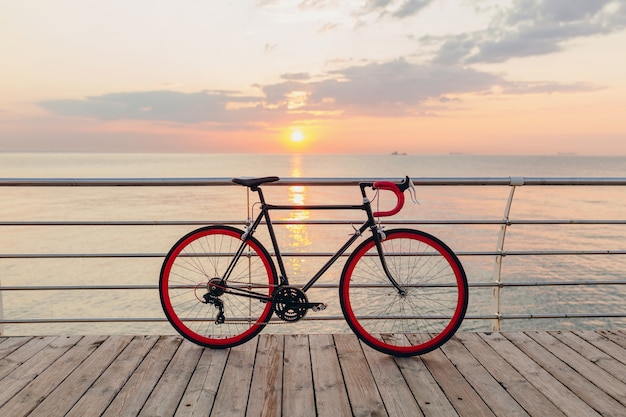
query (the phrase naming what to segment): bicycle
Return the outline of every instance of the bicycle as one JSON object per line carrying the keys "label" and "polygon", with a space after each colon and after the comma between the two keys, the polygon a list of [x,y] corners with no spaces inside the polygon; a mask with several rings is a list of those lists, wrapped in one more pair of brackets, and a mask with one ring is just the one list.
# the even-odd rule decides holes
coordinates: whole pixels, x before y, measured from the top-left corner
{"label": "bicycle", "polygon": [[[339,301],[345,319],[358,338],[376,350],[395,356],[410,356],[424,354],[441,346],[456,332],[464,318],[468,302],[468,284],[462,264],[452,250],[439,239],[423,231],[401,228],[385,231],[376,219],[397,214],[404,206],[404,191],[410,188],[414,194],[413,184],[408,176],[401,182],[381,181],[359,183],[364,203],[357,205],[274,205],[266,203],[261,185],[278,181],[279,177],[235,178],[231,182],[247,187],[258,194],[260,211],[254,220],[249,218],[245,230],[223,225],[206,226],[188,233],[173,246],[164,260],[160,275],[159,290],[162,307],[169,322],[182,336],[199,345],[212,348],[228,348],[247,342],[263,329],[273,314],[285,322],[295,322],[303,318],[309,310],[317,312],[327,308],[325,303],[308,301],[306,293],[327,270],[369,229],[372,233],[348,256],[339,283]],[[368,218],[344,244],[303,287],[290,285],[270,216],[272,210],[363,210]],[[397,199],[395,207],[387,211],[374,211],[365,189],[392,191]],[[275,263],[268,251],[253,235],[263,219],[266,225],[274,252]]]}

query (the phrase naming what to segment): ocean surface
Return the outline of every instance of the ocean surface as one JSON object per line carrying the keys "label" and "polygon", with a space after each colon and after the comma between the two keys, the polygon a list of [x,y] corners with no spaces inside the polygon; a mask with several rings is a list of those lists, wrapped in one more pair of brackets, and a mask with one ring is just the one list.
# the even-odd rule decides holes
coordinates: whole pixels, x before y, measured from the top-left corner
{"label": "ocean surface", "polygon": [[[505,177],[582,178],[626,178],[626,157],[561,155],[546,156],[446,155],[269,155],[247,154],[108,154],[0,153],[0,178],[222,178],[275,175],[291,178],[404,178],[501,178]],[[0,285],[9,286],[157,284],[163,256],[180,237],[199,225],[144,226],[26,226],[0,225]],[[199,222],[244,221],[249,213],[244,187],[1,187],[0,222],[75,221],[160,221],[179,220]],[[504,251],[561,252],[549,255],[510,255],[503,258],[501,280],[506,283],[559,282],[568,281],[589,282],[625,280],[626,254],[572,254],[576,251],[626,251],[626,224],[544,224],[540,225],[513,225],[507,228]],[[460,257],[471,283],[485,283],[494,281],[495,255],[477,255],[497,250],[500,224],[479,224],[481,220],[501,221],[511,189],[507,186],[423,186],[416,189],[420,205],[408,204],[393,220],[464,220],[469,224],[427,224],[414,226],[442,238]],[[157,290],[119,291],[82,291],[58,290],[50,291],[2,291],[2,311],[6,320],[65,317],[163,317]],[[626,186],[525,186],[516,188],[510,215],[511,220],[626,220]],[[626,284],[605,286],[582,285],[505,287],[501,290],[500,312],[505,315],[568,313],[572,314],[625,313]],[[334,252],[352,231],[351,225],[327,226],[289,224],[277,228],[282,249],[295,254],[287,259],[288,277],[293,284],[304,283],[318,270],[321,260],[296,254],[314,252]],[[168,323],[83,323],[45,324],[5,324],[3,334],[131,333],[152,334],[175,333]],[[269,186],[265,195],[271,202],[301,204],[360,204],[359,187]],[[502,330],[535,329],[581,329],[626,327],[626,318],[573,318],[555,319],[507,319],[502,321]],[[464,330],[489,330],[488,321],[468,318],[493,314],[492,288],[473,287]],[[316,321],[268,326],[267,332],[348,332],[347,326],[341,321]],[[357,225],[360,213],[295,211],[277,213],[273,219],[294,220],[354,218]],[[335,288],[309,291],[309,300],[328,302],[329,307],[323,314],[341,315]],[[341,259],[320,281],[326,283],[337,283],[344,263]],[[132,255],[126,258],[86,256],[121,253]],[[155,255],[149,259],[131,256],[141,252]],[[55,258],[56,254],[75,254],[73,258]],[[381,196],[381,207],[388,202]],[[260,240],[270,246],[261,233]]]}

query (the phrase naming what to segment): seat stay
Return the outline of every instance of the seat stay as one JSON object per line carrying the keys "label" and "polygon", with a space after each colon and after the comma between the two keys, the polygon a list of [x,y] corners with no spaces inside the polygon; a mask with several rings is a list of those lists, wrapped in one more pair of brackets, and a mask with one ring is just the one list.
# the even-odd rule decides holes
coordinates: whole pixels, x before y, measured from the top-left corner
{"label": "seat stay", "polygon": [[246,227],[246,229],[241,237],[241,243],[238,249],[226,270],[222,279],[227,282],[233,270],[240,257],[242,256],[245,249],[248,238],[252,236],[264,216],[265,211],[263,209],[252,224]]}

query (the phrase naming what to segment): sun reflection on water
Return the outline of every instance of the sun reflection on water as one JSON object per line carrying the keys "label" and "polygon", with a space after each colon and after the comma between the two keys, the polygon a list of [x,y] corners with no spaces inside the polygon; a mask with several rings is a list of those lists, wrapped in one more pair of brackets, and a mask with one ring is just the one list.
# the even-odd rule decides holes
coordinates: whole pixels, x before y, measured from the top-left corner
{"label": "sun reflection on water", "polygon": [[[312,242],[310,240],[307,225],[299,223],[310,218],[310,211],[305,209],[297,210],[289,211],[285,220],[292,221],[296,223],[286,225],[288,233],[288,246],[292,251],[305,252]],[[306,201],[307,187],[303,185],[293,185],[288,188],[289,193],[288,198],[289,202],[294,205],[304,205]],[[291,159],[291,176],[295,178],[301,177],[301,160],[298,154]],[[304,267],[305,259],[302,258],[290,257],[287,262],[295,273],[301,272]]]}

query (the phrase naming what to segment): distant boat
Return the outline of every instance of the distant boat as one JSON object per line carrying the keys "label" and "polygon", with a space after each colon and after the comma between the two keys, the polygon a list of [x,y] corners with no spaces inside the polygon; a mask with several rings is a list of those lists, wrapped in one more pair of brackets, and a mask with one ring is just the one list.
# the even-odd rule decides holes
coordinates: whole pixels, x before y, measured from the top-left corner
{"label": "distant boat", "polygon": [[400,156],[407,155],[407,154],[403,152],[404,153],[400,153],[397,151],[395,151],[391,153],[391,155],[398,156]]}

